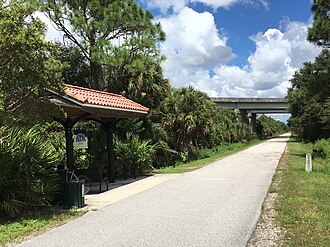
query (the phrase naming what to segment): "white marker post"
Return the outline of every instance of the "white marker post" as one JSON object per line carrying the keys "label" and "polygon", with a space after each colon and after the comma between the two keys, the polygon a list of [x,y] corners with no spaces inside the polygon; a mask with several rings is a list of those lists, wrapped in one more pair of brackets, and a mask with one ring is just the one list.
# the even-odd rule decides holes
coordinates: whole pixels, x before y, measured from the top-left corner
{"label": "white marker post", "polygon": [[306,172],[311,172],[312,170],[312,155],[310,154],[306,154]]}

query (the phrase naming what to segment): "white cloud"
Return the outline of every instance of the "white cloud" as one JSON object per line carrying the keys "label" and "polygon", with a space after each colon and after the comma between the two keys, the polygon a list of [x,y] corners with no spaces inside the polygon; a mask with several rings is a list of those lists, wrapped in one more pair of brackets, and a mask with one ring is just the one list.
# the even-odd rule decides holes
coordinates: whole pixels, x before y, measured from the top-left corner
{"label": "white cloud", "polygon": [[[259,33],[250,38],[256,43],[256,51],[248,57],[248,63],[244,68],[222,65],[215,69],[216,76],[215,78],[221,82],[222,88],[232,88],[231,93],[236,92],[236,96],[244,96],[248,95],[258,97],[283,97],[287,94],[287,89],[290,85],[289,81],[296,70],[302,67],[304,62],[309,61],[313,61],[316,55],[320,52],[320,48],[310,43],[306,40],[307,34],[307,28],[306,24],[298,22],[288,22],[283,32],[277,29],[269,29],[264,33]],[[221,88],[218,89],[221,93]],[[242,95],[242,90],[244,91]]]}
{"label": "white cloud", "polygon": [[228,60],[234,56],[231,49],[226,44],[227,39],[219,34],[214,19],[213,15],[208,12],[199,13],[187,7],[186,7],[178,13],[167,18],[158,19],[161,23],[163,28],[167,35],[167,40],[161,44],[161,51],[168,58],[164,63],[164,68],[167,76],[171,79],[173,85],[180,86],[184,86],[194,82],[194,76],[200,77],[197,71],[207,71],[219,64],[225,64]]}
{"label": "white cloud", "polygon": [[[198,13],[186,7],[179,12],[171,16],[159,19],[167,36],[167,40],[161,46],[161,51],[167,58],[163,65],[166,74],[174,87],[191,85],[213,96],[252,97],[284,97],[290,85],[289,81],[296,70],[302,67],[304,62],[313,60],[321,49],[306,40],[308,27],[306,23],[285,21],[280,29],[269,29],[263,33],[258,33],[250,38],[256,45],[256,51],[248,57],[248,63],[243,67],[225,65],[234,55],[231,49],[227,44],[227,38],[219,33],[212,14],[208,12]],[[209,75],[212,70],[213,76]]]}
{"label": "white cloud", "polygon": [[268,0],[242,0],[240,1],[245,2],[251,5],[257,6],[261,6],[262,7],[266,10],[269,10],[270,2],[269,4]]}
{"label": "white cloud", "polygon": [[238,0],[191,0],[191,2],[198,2],[211,7],[214,9],[217,9],[221,7],[223,8],[227,8],[234,4],[235,3],[240,1]]}
{"label": "white cloud", "polygon": [[290,22],[283,28],[285,29],[284,34],[284,39],[289,39],[292,46],[292,55],[291,59],[292,59],[291,63],[294,68],[298,68],[302,66],[302,63],[308,61],[312,61],[315,57],[316,53],[315,52],[316,50],[318,54],[321,49],[319,47],[317,50],[315,45],[307,41],[306,37],[307,39],[308,26],[302,23],[298,22]]}
{"label": "white cloud", "polygon": [[174,12],[177,12],[184,8],[189,2],[191,0],[164,0],[144,0],[144,2],[146,2],[149,8],[160,9],[163,14],[166,14],[169,9],[173,9]]}
{"label": "white cloud", "polygon": [[266,9],[268,9],[269,5],[268,0],[141,0],[146,3],[147,3],[148,7],[151,8],[158,9],[164,14],[166,14],[171,9],[174,13],[178,13],[180,11],[190,3],[200,3],[212,8],[216,10],[219,8],[228,8],[233,5],[237,3],[238,3],[257,6],[261,6]]}

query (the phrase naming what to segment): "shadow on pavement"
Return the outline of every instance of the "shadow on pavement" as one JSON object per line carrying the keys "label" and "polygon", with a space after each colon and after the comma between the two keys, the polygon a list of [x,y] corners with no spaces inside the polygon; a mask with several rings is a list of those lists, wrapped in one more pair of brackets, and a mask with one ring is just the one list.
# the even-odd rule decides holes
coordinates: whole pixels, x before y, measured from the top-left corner
{"label": "shadow on pavement", "polygon": [[114,182],[116,183],[108,183],[108,189],[107,191],[107,186],[105,182],[102,182],[101,189],[101,193],[100,190],[100,183],[98,182],[92,182],[92,185],[90,191],[86,194],[90,195],[95,194],[99,194],[125,185],[138,181],[142,180],[151,176],[153,175],[143,175],[145,176],[140,176],[135,179],[133,178],[129,178],[125,180],[123,179],[118,179]]}

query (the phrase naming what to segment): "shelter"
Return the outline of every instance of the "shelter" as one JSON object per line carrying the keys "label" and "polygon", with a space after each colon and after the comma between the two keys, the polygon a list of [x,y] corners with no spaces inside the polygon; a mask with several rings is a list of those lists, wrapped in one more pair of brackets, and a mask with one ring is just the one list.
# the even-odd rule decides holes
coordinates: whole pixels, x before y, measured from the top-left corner
{"label": "shelter", "polygon": [[133,101],[128,99],[121,95],[70,85],[65,85],[64,90],[65,94],[48,89],[46,89],[46,94],[50,100],[60,105],[66,114],[66,119],[61,119],[55,118],[55,120],[62,124],[65,129],[67,160],[68,167],[72,168],[74,163],[73,150],[73,136],[72,129],[77,122],[84,120],[93,120],[99,122],[103,126],[107,133],[108,170],[110,182],[115,182],[114,152],[113,151],[113,130],[119,118],[136,118],[144,116],[148,113],[149,109]]}

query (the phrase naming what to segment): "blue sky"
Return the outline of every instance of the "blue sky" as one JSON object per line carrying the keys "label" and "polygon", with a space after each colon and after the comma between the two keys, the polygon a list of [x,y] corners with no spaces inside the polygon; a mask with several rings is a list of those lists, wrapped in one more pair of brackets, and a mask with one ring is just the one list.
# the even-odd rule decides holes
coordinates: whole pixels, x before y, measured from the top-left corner
{"label": "blue sky", "polygon": [[289,81],[297,69],[302,68],[303,62],[313,61],[316,55],[320,52],[320,48],[310,43],[306,39],[307,31],[312,22],[311,0],[138,0],[139,4],[153,13],[156,22],[160,22],[167,35],[167,40],[160,45],[161,51],[167,58],[163,65],[165,76],[169,78],[174,87],[178,87],[191,85],[207,93],[211,96],[232,97],[285,97],[287,89],[290,85]]}
{"label": "blue sky", "polygon": [[[225,9],[220,9],[214,14],[216,23],[219,28],[223,27],[229,38],[228,40],[228,44],[238,56],[237,58],[231,61],[230,64],[240,65],[245,64],[249,55],[255,50],[255,43],[249,39],[249,36],[266,30],[270,28],[280,28],[280,23],[288,17],[291,21],[298,21],[307,23],[311,16],[310,5],[310,0],[276,0],[274,1],[269,1],[269,5],[268,9],[254,6],[249,6],[238,4],[227,10]],[[201,4],[197,11],[204,11],[205,7]]]}

